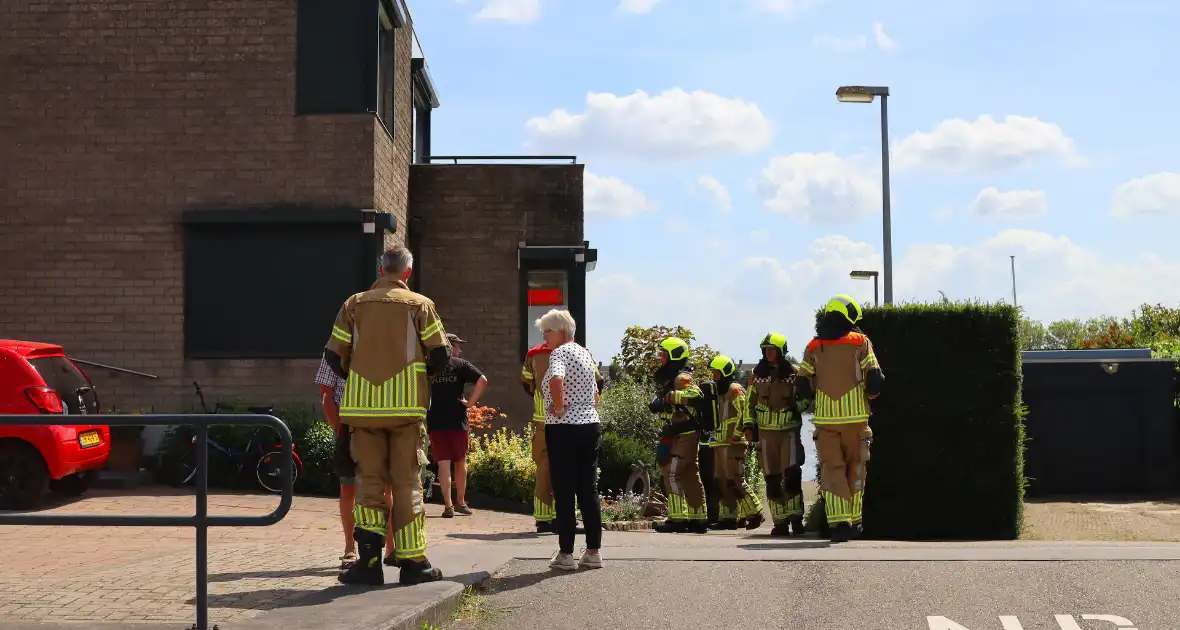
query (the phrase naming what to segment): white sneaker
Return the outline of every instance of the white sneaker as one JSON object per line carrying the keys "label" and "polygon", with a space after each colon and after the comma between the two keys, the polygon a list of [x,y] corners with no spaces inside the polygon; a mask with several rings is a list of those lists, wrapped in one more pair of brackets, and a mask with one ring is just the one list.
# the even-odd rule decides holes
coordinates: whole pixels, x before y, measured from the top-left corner
{"label": "white sneaker", "polygon": [[578,564],[582,568],[594,569],[603,568],[603,563],[600,552],[601,551],[588,549],[584,551]]}
{"label": "white sneaker", "polygon": [[550,563],[549,568],[567,571],[575,571],[578,567],[578,563],[574,559],[572,554],[559,552]]}

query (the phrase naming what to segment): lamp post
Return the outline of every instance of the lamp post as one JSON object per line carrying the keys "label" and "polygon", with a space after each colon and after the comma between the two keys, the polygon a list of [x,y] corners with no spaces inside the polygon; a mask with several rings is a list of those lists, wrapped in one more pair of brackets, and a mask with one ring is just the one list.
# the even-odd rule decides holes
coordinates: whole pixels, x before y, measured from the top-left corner
{"label": "lamp post", "polygon": [[838,102],[871,104],[877,96],[881,97],[882,174],[883,246],[884,268],[884,299],[886,305],[891,305],[893,300],[891,231],[890,180],[889,165],[887,100],[889,95],[889,88],[885,86],[841,86],[836,92]]}
{"label": "lamp post", "polygon": [[872,279],[874,288],[874,305],[875,307],[879,306],[878,295],[878,278],[879,274],[877,271],[860,270],[850,272],[850,278],[863,280]]}

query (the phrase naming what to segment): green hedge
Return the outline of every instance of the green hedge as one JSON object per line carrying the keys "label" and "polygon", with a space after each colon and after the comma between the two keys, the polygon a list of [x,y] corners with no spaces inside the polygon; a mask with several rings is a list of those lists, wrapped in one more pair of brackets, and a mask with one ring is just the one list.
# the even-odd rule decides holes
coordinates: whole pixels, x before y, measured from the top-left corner
{"label": "green hedge", "polygon": [[1025,481],[1023,466],[1024,434],[1017,310],[1006,304],[942,303],[929,305],[915,304],[866,310],[860,327],[871,339],[886,378],[885,392],[874,402],[871,422],[874,438],[864,500],[864,524],[866,537],[889,539],[1017,539],[1021,530]]}

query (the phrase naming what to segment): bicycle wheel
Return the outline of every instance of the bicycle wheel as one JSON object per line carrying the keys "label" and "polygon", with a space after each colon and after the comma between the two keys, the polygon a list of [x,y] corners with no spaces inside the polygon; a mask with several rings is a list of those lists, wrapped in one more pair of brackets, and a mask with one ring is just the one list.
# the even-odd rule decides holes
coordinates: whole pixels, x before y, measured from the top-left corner
{"label": "bicycle wheel", "polygon": [[[259,459],[256,468],[256,477],[263,488],[273,493],[282,493],[279,461],[283,458],[280,451],[273,451],[265,454]],[[299,470],[293,460],[291,470],[291,482],[293,487],[298,478]]]}
{"label": "bicycle wheel", "polygon": [[197,472],[197,468],[195,460],[195,455],[191,450],[183,455],[176,463],[175,478],[178,480],[176,485],[186,485],[191,482]]}

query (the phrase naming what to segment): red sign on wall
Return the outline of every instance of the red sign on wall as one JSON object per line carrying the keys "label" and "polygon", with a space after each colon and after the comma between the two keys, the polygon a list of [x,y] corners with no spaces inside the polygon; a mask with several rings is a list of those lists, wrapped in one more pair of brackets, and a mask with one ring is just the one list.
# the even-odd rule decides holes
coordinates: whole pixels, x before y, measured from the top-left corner
{"label": "red sign on wall", "polygon": [[529,289],[527,293],[528,302],[528,306],[561,306],[565,304],[562,289]]}

